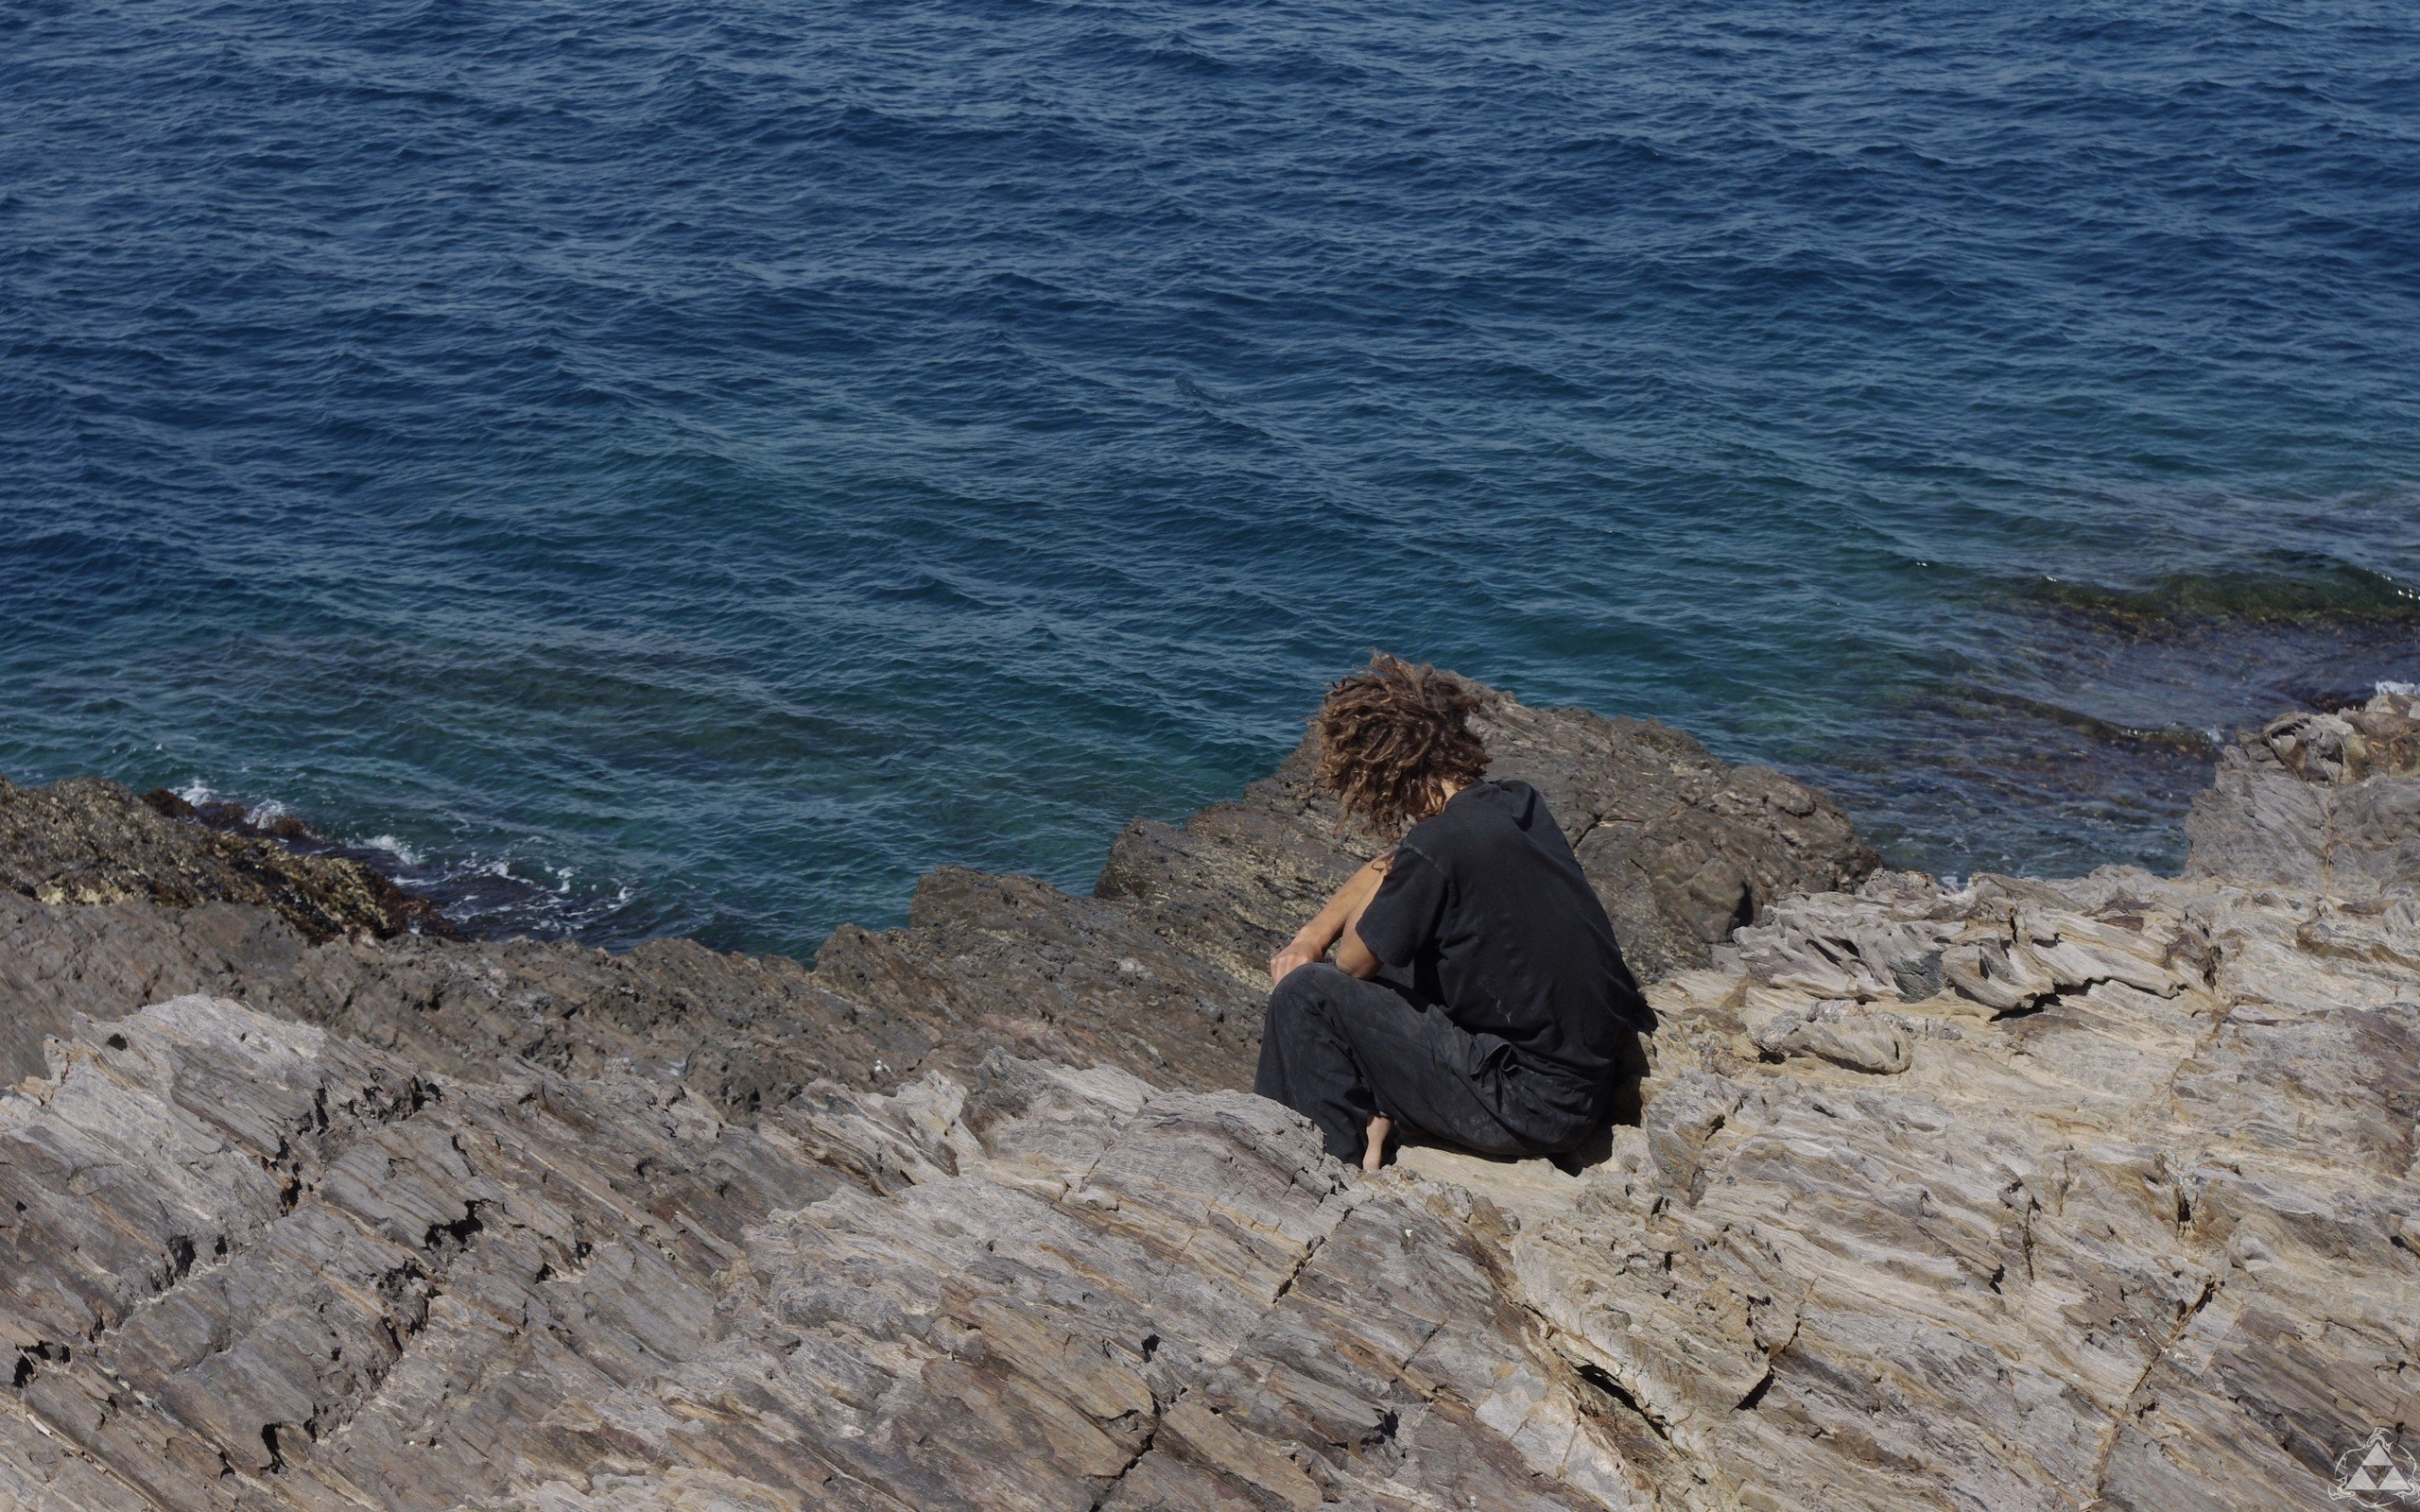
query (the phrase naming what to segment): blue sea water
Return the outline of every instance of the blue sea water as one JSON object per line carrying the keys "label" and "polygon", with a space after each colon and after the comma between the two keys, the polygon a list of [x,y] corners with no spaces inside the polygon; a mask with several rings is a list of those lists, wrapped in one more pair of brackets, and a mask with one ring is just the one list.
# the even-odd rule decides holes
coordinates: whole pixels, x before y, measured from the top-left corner
{"label": "blue sea water", "polygon": [[1380,644],[1548,700],[1660,717],[1831,786],[1895,861],[1950,870],[2175,861],[2180,805],[2210,760],[2204,732],[2420,664],[2420,13],[2405,3],[1441,5],[815,4],[424,0],[316,7],[117,0],[0,0],[0,771],[24,782],[89,771],[285,806],[337,837],[381,848],[475,925],[807,952],[837,921],[895,921],[917,872],[946,860],[1086,885],[1124,818],[1180,816],[1271,766],[1325,680]]}

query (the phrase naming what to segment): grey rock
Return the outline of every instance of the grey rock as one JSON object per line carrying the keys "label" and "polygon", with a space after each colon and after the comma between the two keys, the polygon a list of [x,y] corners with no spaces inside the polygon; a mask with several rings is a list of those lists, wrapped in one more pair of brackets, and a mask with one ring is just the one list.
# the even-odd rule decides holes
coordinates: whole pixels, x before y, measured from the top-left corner
{"label": "grey rock", "polygon": [[485,1078],[504,1060],[525,1058],[572,1075],[621,1069],[655,1080],[682,1080],[733,1110],[786,1099],[817,1075],[856,1074],[883,1063],[915,1064],[931,1047],[936,1024],[894,1021],[821,992],[806,969],[789,960],[721,954],[685,941],[651,942],[621,956],[564,942],[337,938],[315,946],[270,910],[226,903],[176,910],[142,901],[86,907],[53,905],[0,893],[0,1076],[15,1079],[39,1067],[42,1037],[63,1032],[78,1012],[111,1017],[178,993],[218,993],[390,1050],[437,1074]]}
{"label": "grey rock", "polygon": [[397,1057],[221,1000],[187,996],[57,1043],[49,1074],[0,1101],[0,1345],[14,1383],[0,1393],[0,1503],[27,1508],[924,1507],[1370,1504],[1412,1490],[1427,1504],[1575,1509],[1640,1500],[1627,1469],[1583,1432],[1582,1397],[1497,1285],[1485,1228],[1414,1189],[1357,1186],[1291,1114],[1241,1093],[1161,1092],[1125,1074],[992,1058],[965,1087],[932,1077],[886,1099],[826,1085],[748,1127],[680,1090],[613,1075],[570,1082],[523,1063],[489,1086],[433,1080]]}
{"label": "grey rock", "polygon": [[[1525,1296],[1549,1325],[1549,1347],[1600,1369],[1690,1476],[1679,1505],[2273,1507],[2325,1501],[2337,1456],[2378,1427],[2411,1422],[2420,1338],[2399,1302],[2420,1280],[2397,1215],[2412,1208],[2420,990],[2410,911],[2361,912],[2322,896],[2120,871],[2053,885],[1984,879],[1961,892],[1896,886],[1794,911],[1798,927],[1882,947],[1955,923],[1997,933],[2015,895],[2037,909],[2023,942],[2037,959],[2090,958],[2068,984],[2011,1015],[1992,981],[1913,1005],[1876,984],[1861,1000],[1824,999],[1744,969],[1680,973],[1653,989],[1667,1024],[1636,1159],[1598,1167],[1566,1217],[1527,1225],[1511,1245]],[[1811,1030],[1861,1020],[1901,1027],[1912,1052],[1895,1072],[1874,1057],[1823,1053]],[[1803,938],[1763,942],[1771,961],[1824,954]]]}
{"label": "grey rock", "polygon": [[1846,1068],[1880,1074],[1893,1074],[1908,1070],[1912,1061],[1913,1045],[1907,1022],[1894,1014],[1861,1010],[1854,1004],[1830,1002],[1790,1006],[1775,1014],[1752,1031],[1752,1040],[1767,1059],[1785,1060],[1794,1056],[1811,1056]]}
{"label": "grey rock", "polygon": [[[1240,804],[1127,835],[1098,901],[962,872],[929,879],[907,931],[838,937],[815,971],[666,943],[617,957],[568,947],[337,936],[316,944],[261,905],[61,904],[0,894],[0,988],[56,1025],[39,1075],[0,1099],[0,1503],[51,1512],[125,1507],[742,1512],[819,1507],[2261,1508],[2325,1504],[2344,1452],[2420,1417],[2420,894],[2390,868],[2329,862],[2313,884],[2114,868],[2066,881],[1837,871],[1833,891],[1756,899],[1755,920],[1650,988],[1663,1019],[1642,1115],[1576,1168],[1416,1147],[1374,1178],[1329,1161],[1301,1120],[1218,1083],[1246,1054],[1259,937],[1218,935],[1219,908],[1273,930],[1355,853],[1285,774]],[[1606,853],[1655,858],[1655,836],[1724,820],[1775,834],[1797,800],[1720,774]],[[2373,720],[2325,790],[2337,801],[2382,781],[2406,727]],[[1588,839],[1622,816],[1610,780],[1582,772],[1554,799]],[[1730,882],[1672,863],[1671,937]],[[1585,749],[1610,725],[1537,716]]]}
{"label": "grey rock", "polygon": [[2239,737],[2222,755],[2212,787],[2195,799],[2187,822],[2188,875],[2221,875],[2285,884],[2348,896],[2371,896],[2420,886],[2420,737],[2414,737],[2413,697],[2405,692],[2380,691],[2360,710],[2288,715]]}

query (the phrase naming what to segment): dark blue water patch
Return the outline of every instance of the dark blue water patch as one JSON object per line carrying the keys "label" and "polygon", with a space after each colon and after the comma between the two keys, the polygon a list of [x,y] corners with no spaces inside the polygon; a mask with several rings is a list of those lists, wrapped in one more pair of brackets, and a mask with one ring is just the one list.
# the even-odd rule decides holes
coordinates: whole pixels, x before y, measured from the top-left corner
{"label": "dark blue water patch", "polygon": [[2406,603],[2420,578],[2420,34],[2407,7],[1653,5],[1645,9],[979,4],[839,7],[392,4],[303,11],[106,3],[0,12],[0,768],[21,779],[89,771],[285,804],[334,836],[411,855],[476,924],[804,951],[840,919],[896,920],[916,873],[945,860],[1085,883],[1129,814],[1181,815],[1268,769],[1325,680],[1376,644],[1457,665],[1539,699],[1659,716],[1832,785],[1898,861],[1957,871],[2172,860],[2204,731],[2420,665]]}

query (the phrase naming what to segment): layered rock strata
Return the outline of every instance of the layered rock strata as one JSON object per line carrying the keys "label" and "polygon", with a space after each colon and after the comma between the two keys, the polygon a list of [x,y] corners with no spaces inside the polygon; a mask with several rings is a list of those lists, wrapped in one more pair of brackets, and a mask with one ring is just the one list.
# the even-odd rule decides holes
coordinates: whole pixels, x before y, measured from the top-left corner
{"label": "layered rock strata", "polygon": [[0,1104],[0,1197],[18,1209],[0,1237],[0,1323],[17,1379],[0,1400],[0,1498],[34,1512],[116,1507],[1142,1507],[1418,1498],[1431,1504],[1572,1509],[1633,1497],[1625,1466],[1581,1425],[1586,1407],[1552,1357],[1525,1347],[1526,1315],[1501,1290],[1485,1223],[1416,1192],[1356,1185],[1285,1110],[1241,1094],[1157,1091],[1127,1074],[996,1059],[968,1085],[935,1076],[882,1098],[827,1086],[747,1127],[681,1092],[617,1077],[571,1082],[530,1070],[489,1086],[435,1083],[395,1057],[222,1001],[191,997],[154,1006],[61,1047],[51,1074]]}
{"label": "layered rock strata", "polygon": [[[592,996],[515,1001],[514,947],[338,941],[251,965],[241,940],[280,927],[240,908],[25,903],[0,963],[65,1021],[40,1075],[0,1106],[0,1506],[548,1509],[1022,1507],[2261,1508],[2326,1503],[2346,1452],[2420,1418],[2420,877],[2382,861],[2295,881],[2215,874],[2197,831],[2195,875],[1939,881],[1893,872],[1800,896],[1737,862],[1750,902],[1651,989],[1664,1020],[1643,1116],[1577,1169],[1414,1149],[1374,1179],[1346,1173],[1288,1113],[1230,1089],[1251,1038],[1249,971],[1272,932],[1349,859],[1288,767],[1236,806],[1122,838],[1095,902],[960,873],[929,880],[908,932],[838,938],[816,968],[731,1008],[711,954],[667,945],[635,967],[572,951]],[[1599,868],[1632,867],[1668,926],[1726,907],[1685,826],[1747,816],[1768,835],[1832,812],[1728,773],[1642,820],[1621,793],[1666,737],[1580,724],[1651,753],[1540,780]],[[588,1023],[658,1033],[621,992],[631,979],[675,983],[720,1024],[844,1023],[864,1035],[943,1025],[908,1075],[854,1065],[749,1107],[723,1077],[645,1052],[578,1050]],[[349,1004],[295,1014],[259,988],[389,952],[463,967],[423,1024],[367,1039],[323,1027]],[[146,953],[205,939],[247,1005],[140,981]],[[2396,814],[2420,780],[2376,765],[2327,779],[2331,813]],[[2295,812],[2223,774],[2196,821],[2252,835]],[[567,1025],[539,1058],[472,1055],[549,1013]],[[2365,746],[2418,735],[2407,705],[2381,700]]]}

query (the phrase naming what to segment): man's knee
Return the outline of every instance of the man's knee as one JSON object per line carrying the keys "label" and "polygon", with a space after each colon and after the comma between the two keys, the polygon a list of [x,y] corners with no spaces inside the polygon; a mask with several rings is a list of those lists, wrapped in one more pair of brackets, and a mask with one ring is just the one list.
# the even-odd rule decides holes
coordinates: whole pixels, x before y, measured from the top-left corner
{"label": "man's knee", "polygon": [[1299,965],[1268,993],[1268,1022],[1283,1031],[1300,1031],[1303,1025],[1322,1025],[1315,1032],[1333,1037],[1336,1032],[1336,986],[1354,979],[1321,959],[1307,965]]}
{"label": "man's knee", "polygon": [[1301,1017],[1322,1015],[1332,999],[1334,983],[1346,975],[1328,962],[1313,962],[1295,968],[1272,988],[1269,1009],[1270,1017],[1289,1020]]}

